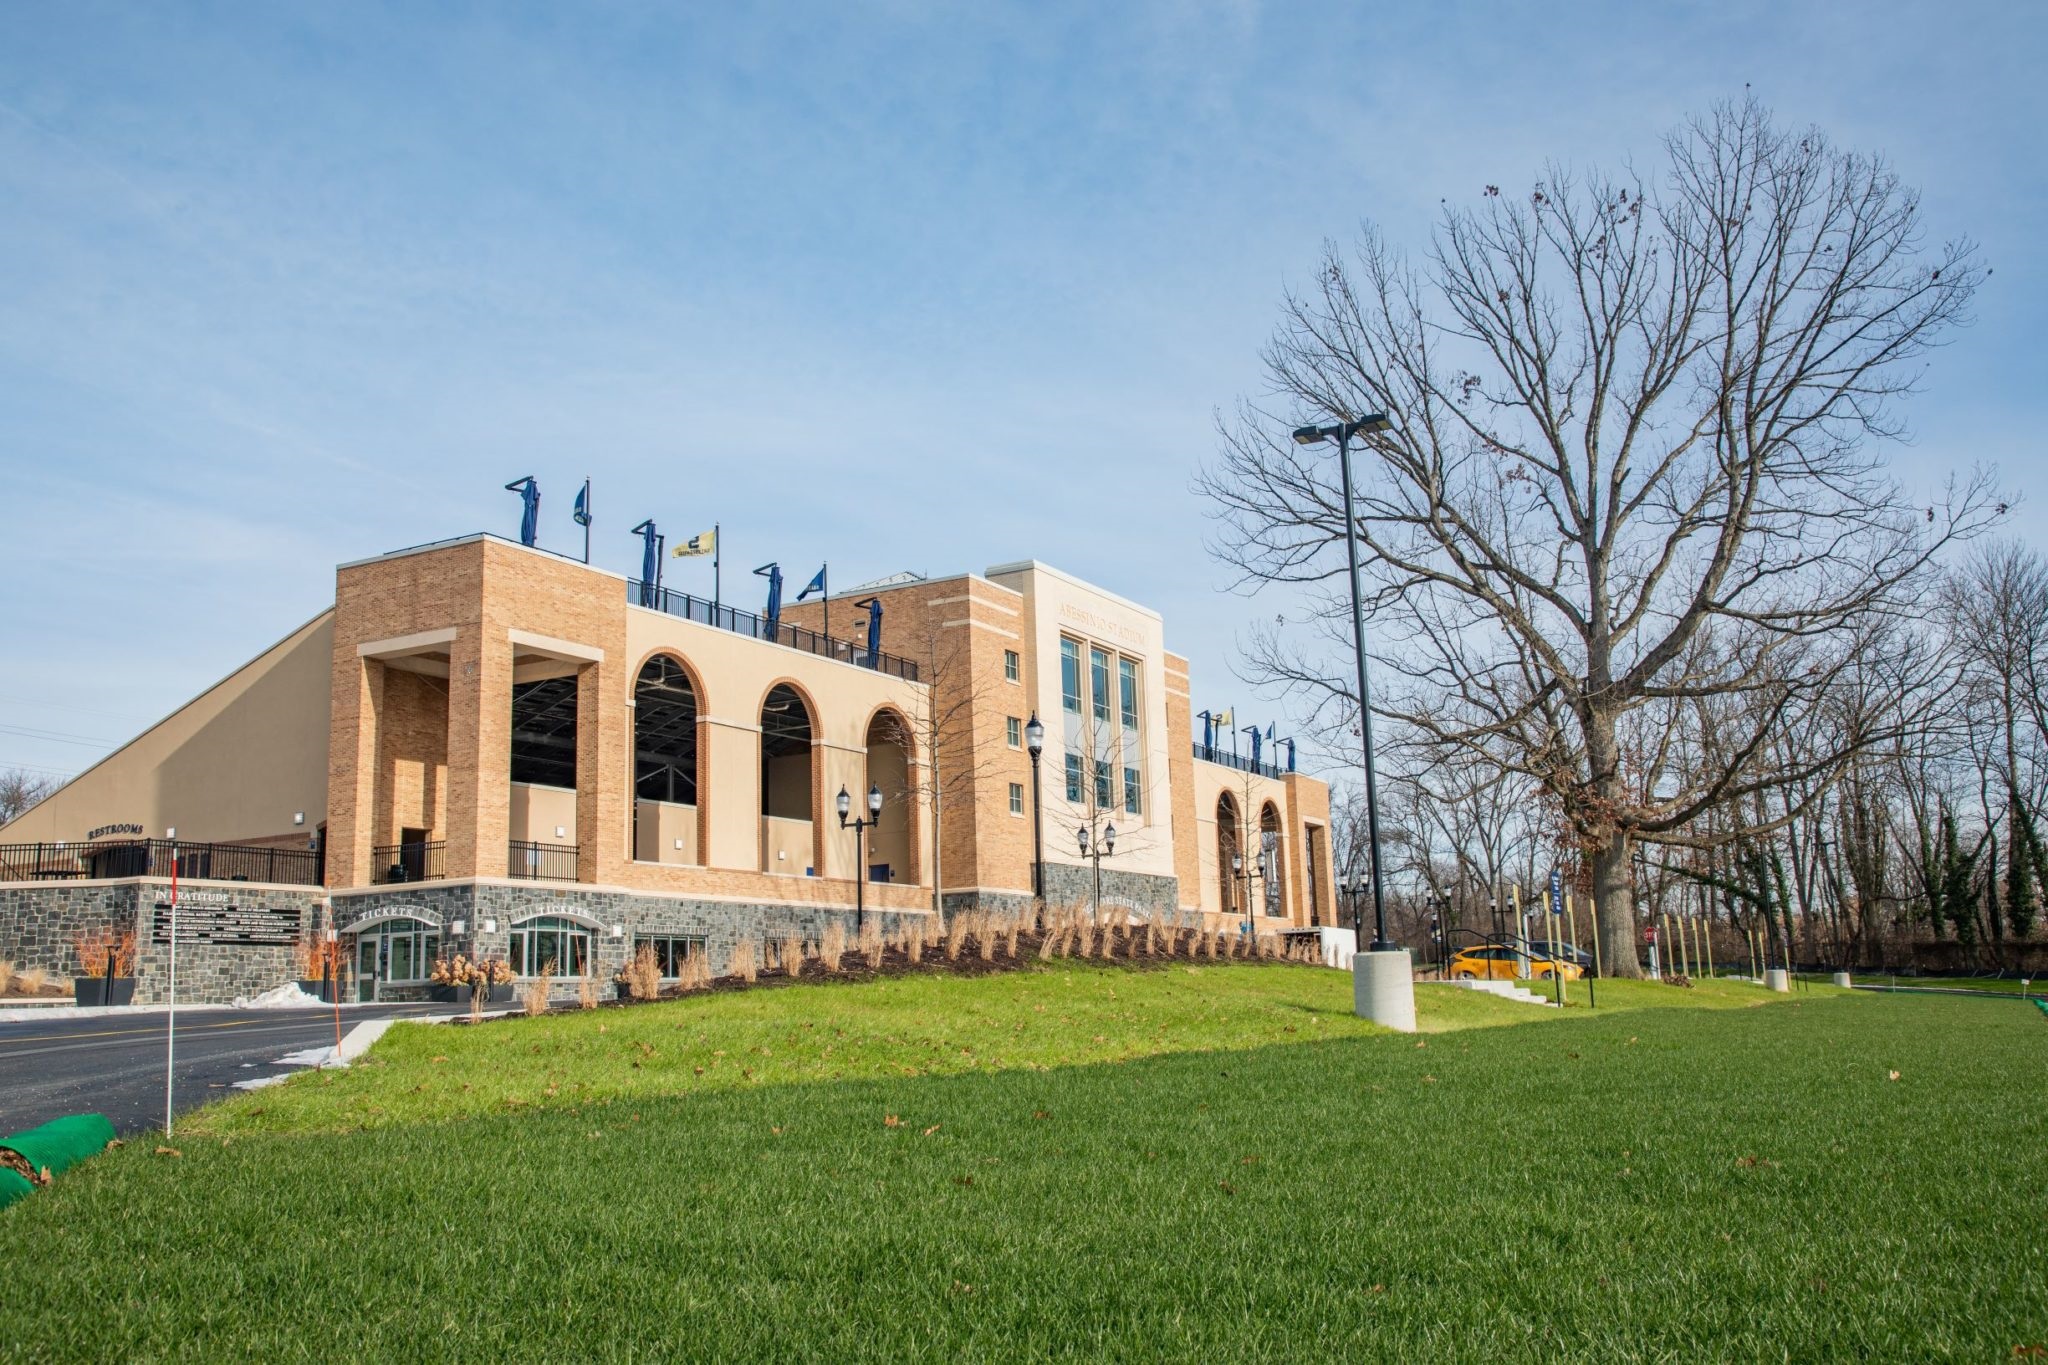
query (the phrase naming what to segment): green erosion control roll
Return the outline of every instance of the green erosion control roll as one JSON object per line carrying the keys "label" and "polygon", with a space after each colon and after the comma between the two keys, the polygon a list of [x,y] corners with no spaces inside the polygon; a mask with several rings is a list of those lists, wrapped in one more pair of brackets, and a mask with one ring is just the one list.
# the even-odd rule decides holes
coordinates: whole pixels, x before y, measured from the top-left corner
{"label": "green erosion control roll", "polygon": [[80,1162],[103,1151],[116,1136],[114,1128],[104,1115],[84,1114],[64,1117],[32,1129],[0,1139],[0,1151],[12,1152],[25,1161],[36,1180],[61,1174]]}
{"label": "green erosion control roll", "polygon": [[28,1180],[13,1170],[0,1168],[0,1210],[31,1193],[34,1188]]}

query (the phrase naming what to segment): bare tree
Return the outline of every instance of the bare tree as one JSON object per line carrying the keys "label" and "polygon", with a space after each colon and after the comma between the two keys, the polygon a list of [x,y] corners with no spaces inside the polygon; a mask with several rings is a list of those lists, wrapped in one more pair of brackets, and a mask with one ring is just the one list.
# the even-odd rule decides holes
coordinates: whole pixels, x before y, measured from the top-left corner
{"label": "bare tree", "polygon": [[0,826],[10,822],[63,786],[63,779],[20,768],[0,768]]}
{"label": "bare tree", "polygon": [[[1200,484],[1225,526],[1214,548],[1251,583],[1305,583],[1327,622],[1341,618],[1344,514],[1333,461],[1288,439],[1297,423],[1390,414],[1393,430],[1364,438],[1357,515],[1388,689],[1375,707],[1446,748],[1488,753],[1541,785],[1580,844],[1612,969],[1638,971],[1629,860],[1636,840],[1687,842],[1703,809],[1790,784],[1814,791],[1855,749],[1809,748],[1790,772],[1767,761],[1772,737],[1801,730],[1872,641],[1870,619],[1908,611],[1938,550],[1996,515],[1984,476],[1953,482],[1931,506],[1911,503],[1869,447],[1904,434],[1896,403],[1913,388],[1923,356],[1961,319],[1984,272],[1969,242],[1924,245],[1917,197],[1881,160],[1833,148],[1819,132],[1784,133],[1754,101],[1720,107],[1669,135],[1661,177],[1546,174],[1522,200],[1488,188],[1478,209],[1446,208],[1422,264],[1412,266],[1369,229],[1349,259],[1330,247],[1311,290],[1291,296],[1264,359],[1277,404],[1243,406]],[[1688,700],[1725,698],[1723,758],[1666,787],[1651,752],[1626,752],[1632,716],[1677,725]],[[1357,702],[1328,656],[1270,632],[1255,642],[1257,678],[1292,690],[1329,726],[1352,724]]]}

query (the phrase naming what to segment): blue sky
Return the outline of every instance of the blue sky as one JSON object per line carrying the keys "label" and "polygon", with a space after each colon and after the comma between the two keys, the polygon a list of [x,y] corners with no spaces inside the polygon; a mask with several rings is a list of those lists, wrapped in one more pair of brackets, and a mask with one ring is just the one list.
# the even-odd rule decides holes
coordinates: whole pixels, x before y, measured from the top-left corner
{"label": "blue sky", "polygon": [[1213,412],[1260,388],[1257,358],[1284,287],[1364,218],[1419,246],[1441,201],[1531,181],[1543,163],[1652,162],[1664,128],[1749,84],[1788,123],[1817,122],[1844,145],[1885,152],[1924,194],[1931,228],[1976,237],[1995,269],[1971,327],[1935,358],[1899,468],[1910,481],[1988,460],[2023,499],[2038,476],[2048,284],[2040,265],[2048,7],[2016,3],[1780,4],[775,6],[10,5],[0,10],[0,644],[0,761],[71,773],[321,609],[338,561],[518,520],[507,479],[540,476],[544,542],[571,547],[570,498],[586,474],[597,483],[597,561],[627,569],[642,516],[680,535],[723,523],[732,585],[769,558],[804,577],[824,558],[842,585],[904,568],[937,574],[1035,555],[1161,609],[1172,646],[1193,656],[1198,703],[1276,715],[1230,675],[1235,639],[1281,604],[1227,594],[1188,481],[1214,448]]}

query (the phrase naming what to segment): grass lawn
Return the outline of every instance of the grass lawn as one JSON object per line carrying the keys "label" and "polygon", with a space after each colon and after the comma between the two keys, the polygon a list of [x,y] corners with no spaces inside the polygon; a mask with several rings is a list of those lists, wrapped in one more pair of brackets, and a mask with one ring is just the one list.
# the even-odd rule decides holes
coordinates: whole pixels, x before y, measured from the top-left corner
{"label": "grass lawn", "polygon": [[1042,973],[794,988],[471,1028],[404,1026],[350,1073],[314,1075],[216,1107],[180,1133],[176,1158],[133,1142],[0,1215],[1,1356],[24,1357],[857,1357],[2001,1359],[2048,1338],[2048,1109],[2040,1095],[2048,1019],[2010,1001],[1806,991],[1792,998],[1725,981],[1692,989],[1603,982],[1601,1010],[1546,1010],[1423,985],[1424,1036],[1377,1035],[1350,1018],[1348,976],[1282,965],[1136,971],[1060,965]]}

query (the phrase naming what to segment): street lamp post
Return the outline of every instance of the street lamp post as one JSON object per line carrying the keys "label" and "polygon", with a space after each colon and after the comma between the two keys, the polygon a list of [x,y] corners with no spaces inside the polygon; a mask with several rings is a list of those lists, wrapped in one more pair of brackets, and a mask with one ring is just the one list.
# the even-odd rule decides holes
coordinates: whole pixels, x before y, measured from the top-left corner
{"label": "street lamp post", "polygon": [[1245,916],[1243,930],[1247,937],[1255,937],[1255,904],[1252,887],[1265,872],[1261,862],[1263,855],[1248,866],[1240,853],[1232,853],[1232,867],[1234,879],[1242,880]]}
{"label": "street lamp post", "polygon": [[1386,931],[1384,886],[1367,661],[1350,447],[1355,436],[1391,431],[1392,423],[1385,414],[1376,413],[1326,426],[1307,425],[1293,431],[1297,444],[1311,445],[1334,439],[1338,447],[1351,608],[1371,865],[1370,873],[1375,921],[1374,936],[1367,953],[1354,961],[1354,1012],[1402,1032],[1415,1030],[1413,978],[1407,955],[1388,939]]}
{"label": "street lamp post", "polygon": [[1100,900],[1101,858],[1113,855],[1116,836],[1114,823],[1105,826],[1100,839],[1091,842],[1090,828],[1085,825],[1077,827],[1076,833],[1080,854],[1093,862],[1093,898],[1091,904],[1091,922],[1100,925],[1099,904]]}
{"label": "street lamp post", "polygon": [[867,878],[864,848],[865,831],[877,826],[884,799],[878,786],[871,784],[867,797],[868,816],[848,821],[852,798],[843,785],[834,800],[841,829],[852,828],[856,834],[856,935],[864,929],[864,884]]}
{"label": "street lamp post", "polygon": [[1042,924],[1044,917],[1041,769],[1041,760],[1044,747],[1044,728],[1034,711],[1025,728],[1026,742],[1032,765],[1033,831],[1034,846],[1032,870],[1032,882],[1034,898],[1037,903],[1034,911]]}

